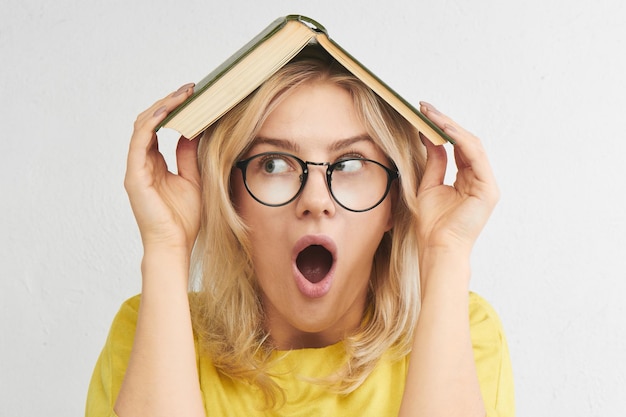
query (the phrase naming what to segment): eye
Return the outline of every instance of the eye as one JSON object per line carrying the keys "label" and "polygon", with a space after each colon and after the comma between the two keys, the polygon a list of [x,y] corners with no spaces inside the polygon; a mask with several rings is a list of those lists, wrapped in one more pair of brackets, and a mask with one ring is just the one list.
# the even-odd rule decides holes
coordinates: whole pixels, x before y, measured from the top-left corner
{"label": "eye", "polygon": [[365,163],[365,161],[361,159],[347,159],[337,162],[335,165],[335,171],[348,172],[356,172],[362,169]]}
{"label": "eye", "polygon": [[266,155],[259,159],[260,170],[267,174],[280,174],[288,172],[293,170],[292,164],[290,162],[286,157],[279,155]]}

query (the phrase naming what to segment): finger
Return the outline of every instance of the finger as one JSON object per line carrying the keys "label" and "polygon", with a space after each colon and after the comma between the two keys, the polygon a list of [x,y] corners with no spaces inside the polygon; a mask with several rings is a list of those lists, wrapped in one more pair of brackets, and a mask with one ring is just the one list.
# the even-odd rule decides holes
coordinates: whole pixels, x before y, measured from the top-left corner
{"label": "finger", "polygon": [[169,112],[170,112],[183,102],[193,91],[194,83],[187,83],[182,86],[176,91],[171,93],[157,101],[149,108],[140,113],[137,120],[148,120],[155,115],[155,112],[159,111],[163,106]]}
{"label": "finger", "polygon": [[499,199],[499,189],[496,180],[485,151],[480,140],[473,135],[465,131],[459,132],[456,128],[451,125],[446,125],[445,132],[457,141],[454,147],[455,161],[458,169],[457,180],[461,177],[461,182],[471,187],[465,190],[484,201],[489,202],[489,206],[493,207]]}
{"label": "finger", "polygon": [[427,159],[424,174],[420,183],[418,191],[423,190],[443,184],[447,163],[447,153],[443,145],[434,145],[427,137],[420,133],[420,137],[426,147],[427,153]]}
{"label": "finger", "polygon": [[446,125],[450,125],[455,127],[458,129],[462,128],[456,122],[433,106],[432,104],[422,101],[420,103],[420,111],[425,115],[440,128],[443,130]]}
{"label": "finger", "polygon": [[135,130],[132,135],[127,158],[127,163],[126,176],[128,181],[130,175],[142,169],[147,166],[148,152],[152,149],[158,152],[157,134],[153,131],[147,131]]}
{"label": "finger", "polygon": [[198,164],[197,152],[199,139],[193,140],[189,140],[186,138],[181,136],[178,142],[176,154],[178,170],[178,174],[182,177],[197,185],[200,185],[200,174]]}
{"label": "finger", "polygon": [[455,146],[454,149],[454,153],[455,163],[458,171],[460,171],[469,167],[470,167],[470,165],[465,159],[460,147]]}
{"label": "finger", "polygon": [[459,170],[471,168],[478,180],[485,182],[495,182],[493,173],[486,153],[479,139],[465,130],[459,131],[456,127],[446,124],[443,130],[452,137],[456,141],[455,148],[455,162]]}
{"label": "finger", "polygon": [[179,88],[177,91],[155,102],[152,106],[140,114],[137,118],[134,125],[134,132],[139,134],[135,137],[131,138],[131,146],[146,150],[151,145],[152,135],[158,125],[166,118],[169,113],[185,101],[193,91],[194,83],[188,83]]}
{"label": "finger", "polygon": [[425,102],[421,102],[421,111],[432,121],[436,124],[455,141],[455,161],[456,165],[459,170],[471,167],[475,174],[481,181],[493,181],[493,174],[485,152],[481,142],[477,137],[462,127],[452,119],[439,111],[432,105]]}
{"label": "finger", "polygon": [[182,86],[175,92],[154,103],[153,105],[138,116],[134,124],[134,128],[129,147],[129,151],[127,163],[127,169],[141,168],[145,163],[146,156],[149,151],[158,151],[158,147],[157,136],[155,132],[156,128],[167,116],[169,112],[179,106],[193,91],[193,82]]}

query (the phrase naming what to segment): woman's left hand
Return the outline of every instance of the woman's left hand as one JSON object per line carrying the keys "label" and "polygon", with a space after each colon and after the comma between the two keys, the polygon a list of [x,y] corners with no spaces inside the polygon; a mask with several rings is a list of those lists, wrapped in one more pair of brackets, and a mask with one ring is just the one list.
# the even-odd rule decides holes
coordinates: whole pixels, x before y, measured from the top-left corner
{"label": "woman's left hand", "polygon": [[424,174],[417,191],[417,217],[421,303],[419,317],[416,323],[410,363],[400,415],[404,417],[417,415],[440,416],[458,415],[471,416],[485,416],[485,410],[475,364],[470,331],[468,286],[471,274],[469,262],[472,248],[499,198],[499,192],[490,166],[480,140],[427,103],[421,103],[421,111],[455,141],[454,152],[457,174],[453,185],[444,185],[447,162],[447,152],[444,146],[436,146],[422,135],[427,151],[427,160]]}
{"label": "woman's left hand", "polygon": [[422,135],[422,139],[427,149],[427,161],[424,175],[418,189],[418,233],[421,253],[435,249],[451,250],[468,256],[474,244],[499,198],[499,191],[490,165],[480,140],[429,104],[421,103],[421,111],[432,121],[447,133],[456,143],[454,147],[454,156],[457,168],[457,175],[453,185],[445,185],[444,180],[447,164],[447,152],[443,146],[436,146]]}

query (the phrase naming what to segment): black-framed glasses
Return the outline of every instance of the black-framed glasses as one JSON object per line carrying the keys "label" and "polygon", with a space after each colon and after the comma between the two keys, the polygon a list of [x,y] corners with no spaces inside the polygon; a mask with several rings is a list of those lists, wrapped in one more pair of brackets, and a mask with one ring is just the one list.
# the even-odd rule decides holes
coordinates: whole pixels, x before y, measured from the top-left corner
{"label": "black-framed glasses", "polygon": [[283,206],[295,200],[305,187],[309,173],[308,166],[326,166],[326,183],[332,197],[341,207],[354,212],[362,212],[370,210],[379,205],[386,197],[391,187],[392,182],[399,177],[399,172],[395,169],[391,169],[376,161],[363,158],[345,158],[333,163],[304,161],[291,154],[279,152],[264,152],[239,161],[234,166],[242,171],[243,179],[246,189],[255,200],[264,205],[274,207]]}

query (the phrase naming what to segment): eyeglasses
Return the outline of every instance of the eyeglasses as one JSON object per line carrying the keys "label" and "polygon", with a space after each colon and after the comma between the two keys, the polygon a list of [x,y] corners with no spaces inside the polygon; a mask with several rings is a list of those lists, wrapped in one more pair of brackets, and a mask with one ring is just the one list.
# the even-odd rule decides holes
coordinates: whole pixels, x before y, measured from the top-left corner
{"label": "eyeglasses", "polygon": [[377,161],[361,158],[345,158],[333,163],[304,161],[293,155],[280,152],[265,152],[237,162],[234,167],[241,169],[245,186],[250,195],[261,204],[272,207],[278,207],[288,204],[297,198],[304,188],[308,177],[308,166],[326,166],[326,182],[331,195],[338,204],[347,210],[355,212],[362,212],[370,210],[379,205],[386,197],[393,181],[399,177],[399,172],[388,168]]}

